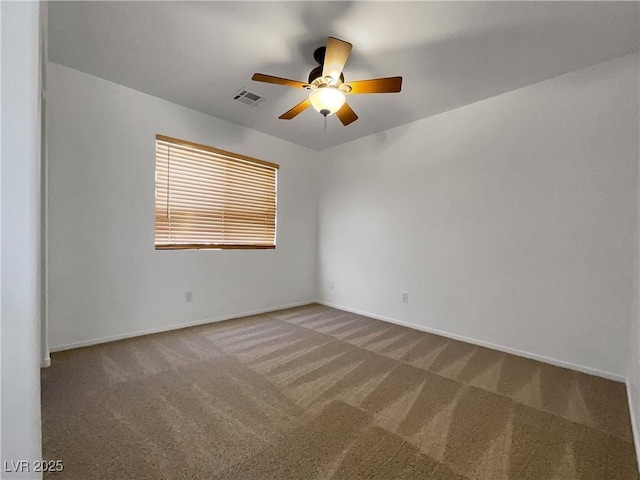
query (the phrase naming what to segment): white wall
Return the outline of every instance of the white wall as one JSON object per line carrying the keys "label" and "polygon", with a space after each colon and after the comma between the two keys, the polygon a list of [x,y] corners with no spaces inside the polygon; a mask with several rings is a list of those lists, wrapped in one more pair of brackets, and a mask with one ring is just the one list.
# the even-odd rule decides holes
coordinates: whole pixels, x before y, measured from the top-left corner
{"label": "white wall", "polygon": [[[46,97],[42,94],[40,104],[40,187],[40,241],[42,246],[41,251],[40,288],[41,318],[40,339],[41,367],[49,367],[51,362],[49,347],[47,312],[48,291],[47,286],[47,245],[48,245],[46,220],[47,216],[47,162],[46,111]],[[48,12],[49,4],[45,2],[40,2],[40,26],[41,30],[40,41],[40,76],[41,90],[46,92],[46,74],[48,54]]]}
{"label": "white wall", "polygon": [[637,209],[636,214],[636,220],[637,224],[635,241],[636,247],[636,256],[633,263],[635,270],[633,289],[634,291],[634,302],[630,324],[629,339],[629,345],[627,369],[627,390],[632,424],[636,448],[637,458],[640,459],[640,358],[640,195],[636,200]]}
{"label": "white wall", "polygon": [[0,462],[2,466],[1,478],[41,478],[41,474],[26,470],[19,474],[6,471],[4,462],[8,462],[8,470],[13,470],[11,462],[30,461],[29,467],[33,469],[33,461],[41,458],[40,386],[39,285],[39,213],[40,209],[39,144],[40,121],[39,104],[39,8],[38,2],[0,2],[2,59],[1,90],[1,206],[1,388]]}
{"label": "white wall", "polygon": [[[640,321],[637,307],[632,318],[632,323],[629,336],[629,351],[627,371],[627,388],[628,398],[635,443],[637,458],[640,459],[640,396]],[[636,295],[638,286],[636,282]]]}
{"label": "white wall", "polygon": [[[626,373],[629,324],[633,309],[637,218],[638,150],[638,58],[630,55],[324,151],[319,209],[319,298],[323,302],[502,347],[622,380]],[[409,303],[401,304],[402,291],[409,292]]]}
{"label": "white wall", "polygon": [[[47,110],[49,213],[48,223],[49,335],[52,349],[183,325],[210,319],[225,318],[314,300],[316,288],[317,194],[314,152],[286,142],[50,62],[47,74]],[[154,196],[155,136],[157,132],[279,163],[277,245],[276,250],[217,250],[159,251],[154,250]],[[185,291],[193,291],[193,303],[185,303]]]}

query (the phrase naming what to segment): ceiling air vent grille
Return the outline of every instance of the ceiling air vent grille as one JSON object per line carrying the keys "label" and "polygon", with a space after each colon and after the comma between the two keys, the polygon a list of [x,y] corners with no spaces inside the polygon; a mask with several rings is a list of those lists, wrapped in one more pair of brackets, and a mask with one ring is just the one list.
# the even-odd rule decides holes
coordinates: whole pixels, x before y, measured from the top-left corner
{"label": "ceiling air vent grille", "polygon": [[245,89],[241,89],[234,95],[233,99],[241,102],[247,105],[253,106],[264,101],[264,98],[260,96]]}

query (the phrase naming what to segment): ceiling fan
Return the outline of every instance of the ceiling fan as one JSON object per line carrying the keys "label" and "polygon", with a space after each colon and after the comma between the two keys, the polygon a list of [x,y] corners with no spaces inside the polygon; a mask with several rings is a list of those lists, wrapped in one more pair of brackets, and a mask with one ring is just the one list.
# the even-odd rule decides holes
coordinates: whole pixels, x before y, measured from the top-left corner
{"label": "ceiling fan", "polygon": [[349,82],[345,83],[342,71],[352,48],[352,44],[333,37],[328,37],[326,47],[321,47],[315,50],[314,57],[319,66],[310,71],[308,83],[257,73],[253,75],[252,80],[310,90],[308,98],[304,100],[280,116],[279,119],[290,120],[310,106],[326,117],[335,113],[345,127],[359,118],[346,101],[346,95],[351,94],[384,93],[400,92],[403,78],[399,76]]}

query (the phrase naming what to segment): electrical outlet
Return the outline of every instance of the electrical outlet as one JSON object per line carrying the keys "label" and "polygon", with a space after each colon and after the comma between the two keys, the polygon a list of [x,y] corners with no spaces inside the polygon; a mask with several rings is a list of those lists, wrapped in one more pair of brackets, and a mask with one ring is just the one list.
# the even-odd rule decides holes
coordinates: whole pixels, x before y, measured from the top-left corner
{"label": "electrical outlet", "polygon": [[403,292],[402,295],[402,303],[408,303],[408,292]]}
{"label": "electrical outlet", "polygon": [[328,286],[329,289],[334,289],[334,281],[332,280],[330,280]]}
{"label": "electrical outlet", "polygon": [[192,302],[193,298],[193,295],[191,291],[187,291],[185,294],[185,301],[188,302]]}

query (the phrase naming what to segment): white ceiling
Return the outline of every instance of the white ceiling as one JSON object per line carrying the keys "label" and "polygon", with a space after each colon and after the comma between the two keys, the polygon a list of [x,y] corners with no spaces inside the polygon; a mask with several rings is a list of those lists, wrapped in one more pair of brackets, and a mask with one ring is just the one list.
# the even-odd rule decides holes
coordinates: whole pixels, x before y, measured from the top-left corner
{"label": "white ceiling", "polygon": [[[49,60],[247,127],[317,150],[378,132],[639,50],[639,2],[50,2],[49,7]],[[257,72],[305,81],[315,64],[311,53],[331,35],[353,43],[353,49],[344,71],[346,81],[398,75],[404,76],[402,93],[348,96],[348,100],[360,119],[344,128],[334,116],[329,118],[327,131],[324,135],[322,116],[310,108],[291,121],[278,120],[278,116],[306,97],[306,91],[250,81],[252,74]],[[241,87],[265,97],[266,101],[251,107],[231,99]]]}

